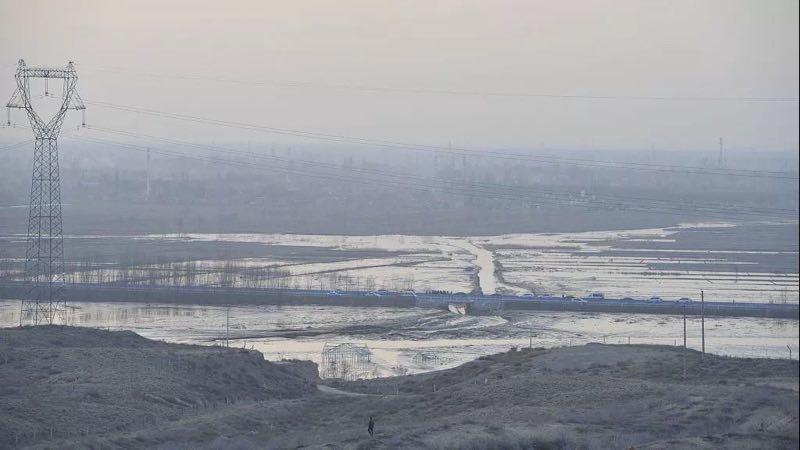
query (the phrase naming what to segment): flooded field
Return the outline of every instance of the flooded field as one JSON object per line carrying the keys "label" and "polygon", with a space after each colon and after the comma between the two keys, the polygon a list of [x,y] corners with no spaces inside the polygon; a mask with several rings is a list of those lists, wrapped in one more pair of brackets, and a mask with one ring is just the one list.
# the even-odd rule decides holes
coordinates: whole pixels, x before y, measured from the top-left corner
{"label": "flooded field", "polygon": [[[70,325],[132,330],[146,337],[170,342],[209,345],[226,345],[226,322],[229,329],[229,346],[256,348],[269,360],[300,359],[321,362],[321,353],[325,344],[353,343],[367,346],[371,355],[369,376],[385,376],[434,370],[455,366],[481,356],[524,346],[545,347],[575,345],[591,342],[682,345],[682,318],[674,316],[617,314],[508,312],[493,316],[460,316],[437,310],[417,309],[332,307],[284,307],[274,306],[221,308],[198,306],[180,306],[132,303],[71,303]],[[706,318],[706,351],[717,354],[756,357],[788,358],[790,346],[794,358],[798,355],[798,321],[750,318]],[[19,319],[18,301],[0,302],[0,327],[17,326]],[[700,318],[690,318],[687,323],[689,348],[700,349]]]}
{"label": "flooded field", "polygon": [[538,292],[557,293],[565,291],[573,295],[583,295],[588,291],[600,291],[613,298],[646,298],[656,295],[668,300],[686,297],[697,299],[699,290],[704,289],[707,299],[726,301],[741,301],[771,303],[798,303],[797,241],[792,242],[791,235],[771,233],[784,228],[789,229],[791,225],[738,226],[723,224],[692,224],[669,228],[563,234],[511,235],[488,238],[480,242],[484,247],[492,249],[499,273],[506,285]]}
{"label": "flooded field", "polygon": [[[669,301],[684,297],[697,299],[702,288],[707,300],[771,303],[798,303],[798,223],[760,223],[756,224],[689,224],[676,227],[595,232],[520,234],[473,237],[389,235],[359,236],[271,234],[179,234],[119,236],[70,236],[66,237],[68,279],[74,282],[188,286],[231,286],[308,289],[452,291],[467,292],[584,296],[597,290],[615,298],[659,296]],[[24,236],[0,236],[2,254],[19,256],[0,258],[0,275],[13,279],[21,278],[24,249]]]}
{"label": "flooded field", "polygon": [[[611,297],[634,297],[645,298],[656,295],[666,298],[697,297],[699,289],[705,289],[709,299],[785,303],[798,301],[797,243],[783,235],[742,242],[749,229],[727,224],[687,224],[680,227],[598,232],[544,234],[519,234],[483,237],[407,236],[226,235],[185,235],[184,239],[259,243],[265,245],[319,246],[341,250],[375,250],[404,253],[403,257],[339,262],[334,264],[295,265],[290,268],[292,278],[304,279],[301,285],[315,285],[308,277],[322,272],[335,271],[350,279],[367,279],[377,286],[397,290],[404,288],[467,291],[479,287],[484,294],[499,292],[517,294],[527,293],[583,296],[592,291],[602,291]],[[791,224],[773,225],[762,224],[758,229],[791,228]]]}

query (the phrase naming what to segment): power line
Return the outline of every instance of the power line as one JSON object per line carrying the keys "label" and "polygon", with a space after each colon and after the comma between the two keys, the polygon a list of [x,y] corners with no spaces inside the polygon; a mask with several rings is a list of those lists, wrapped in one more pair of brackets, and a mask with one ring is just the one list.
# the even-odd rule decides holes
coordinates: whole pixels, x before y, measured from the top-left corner
{"label": "power line", "polygon": [[[140,151],[145,151],[149,148],[155,154],[197,160],[219,164],[264,170],[286,174],[306,176],[315,178],[349,182],[354,183],[397,187],[402,186],[424,193],[428,193],[428,189],[437,189],[447,192],[454,192],[451,188],[446,186],[427,184],[410,184],[402,181],[371,178],[364,176],[352,176],[311,171],[273,165],[265,165],[245,161],[228,159],[211,156],[200,156],[176,151],[146,147],[105,139],[80,137],[79,140],[100,144],[108,144],[123,148]],[[455,193],[465,193],[460,190]]]}
{"label": "power line", "polygon": [[[35,143],[35,139],[27,139],[19,142],[2,147],[0,147],[0,153],[26,147],[28,145]],[[70,129],[68,129],[61,132],[61,135],[64,136],[68,135],[74,131]]]}
{"label": "power line", "polygon": [[[422,183],[429,183],[433,182],[464,187],[471,189],[499,189],[505,192],[526,195],[545,195],[573,201],[577,198],[586,197],[579,192],[557,191],[538,187],[536,188],[514,185],[458,180],[443,178],[432,179],[408,173],[400,173],[377,169],[362,169],[351,167],[342,167],[328,163],[292,158],[283,158],[279,156],[258,154],[249,151],[233,150],[217,146],[213,146],[137,133],[95,126],[90,129],[128,137],[150,139],[174,145],[180,145],[229,154],[281,162],[288,164],[299,164],[312,167],[334,170],[338,173],[343,171],[356,172],[358,176],[369,175],[375,175],[386,176],[401,180],[410,180]],[[620,204],[625,201],[637,201],[670,206],[671,202],[667,200],[627,196],[623,198],[610,195],[602,195],[603,200]],[[747,211],[754,213],[774,213],[779,212],[789,214],[795,210],[751,208]],[[696,204],[695,208],[715,208],[716,206]]]}
{"label": "power line", "polygon": [[[593,206],[601,205],[615,209],[624,208],[630,210],[636,210],[633,206],[624,203],[632,200],[642,202],[651,207],[658,207],[661,211],[684,212],[685,208],[675,208],[674,203],[659,199],[635,198],[616,198],[610,195],[599,199],[562,191],[554,191],[540,188],[533,191],[525,187],[485,183],[422,178],[409,174],[390,173],[374,169],[368,172],[357,170],[358,176],[375,175],[411,180],[424,187],[443,190],[462,189],[469,189],[468,197],[475,194],[487,194],[493,197],[506,198],[513,196],[512,200],[518,200],[520,195],[529,197],[533,195],[538,196],[538,201],[559,202],[566,202],[570,205],[577,203],[589,203]],[[692,204],[691,208],[695,212],[714,213],[726,215],[765,215],[775,214],[782,215],[796,213],[792,210],[749,208],[745,210],[738,208],[721,208],[717,205]],[[186,145],[231,153],[230,150],[181,141],[142,135],[111,129],[100,129],[106,132],[158,140],[173,144]],[[318,162],[292,159],[285,161],[291,164],[297,163],[318,168],[333,169],[340,173],[342,168]],[[369,182],[386,182],[386,180],[346,180],[340,175],[333,175],[344,181]],[[270,157],[249,153],[250,156],[280,160],[280,157]],[[332,175],[324,173],[311,173],[307,175],[331,177]],[[289,168],[282,168],[289,173],[297,173]],[[241,156],[241,152],[234,151],[233,154]],[[407,186],[408,182],[400,182],[401,185]],[[345,170],[354,171],[353,167]],[[188,157],[185,153],[180,157]],[[454,188],[453,183],[458,183]]]}
{"label": "power line", "polygon": [[661,173],[680,173],[696,175],[716,175],[794,180],[800,179],[795,173],[780,171],[759,171],[743,169],[717,169],[692,166],[682,166],[647,163],[631,163],[551,156],[525,155],[489,150],[481,150],[408,143],[298,130],[208,118],[98,101],[85,101],[85,103],[104,108],[171,119],[244,130],[265,132],[337,143],[347,143],[377,147],[437,153],[459,156],[465,156],[518,161],[536,162],[550,164],[567,164],[580,167],[636,170]]}
{"label": "power line", "polygon": [[531,92],[485,91],[449,89],[415,88],[402,88],[382,86],[349,84],[306,82],[257,81],[211,76],[194,76],[148,73],[120,68],[107,68],[97,67],[87,70],[155,78],[200,81],[205,81],[252,86],[278,86],[298,88],[307,88],[330,89],[402,94],[421,94],[459,96],[492,97],[523,98],[540,98],[570,100],[656,101],[681,102],[746,102],[769,103],[795,103],[800,101],[798,97],[779,96],[774,97],[740,96],[663,96],[615,95],[595,95]]}
{"label": "power line", "polygon": [[0,147],[0,153],[8,151],[17,149],[31,144],[35,142],[35,139],[27,139],[27,140],[16,142],[18,143],[8,145],[3,147]]}
{"label": "power line", "polygon": [[[660,200],[646,199],[638,204],[626,204],[623,199],[596,197],[578,197],[566,192],[520,190],[512,186],[456,182],[449,180],[441,180],[382,172],[376,175],[389,175],[389,179],[372,176],[376,174],[358,169],[356,174],[341,174],[342,168],[330,166],[338,173],[325,173],[325,164],[306,161],[285,160],[284,163],[295,162],[302,166],[312,166],[301,169],[295,167],[259,164],[248,161],[234,160],[210,156],[199,156],[177,151],[144,147],[111,140],[94,138],[81,138],[84,140],[100,144],[109,144],[124,148],[146,152],[150,148],[153,153],[221,164],[252,168],[290,174],[362,184],[375,184],[383,186],[404,187],[424,193],[429,193],[429,188],[470,197],[488,197],[502,200],[519,201],[535,206],[580,206],[652,213],[668,213],[687,212],[687,206],[679,205]],[[713,216],[728,218],[732,216],[756,216],[760,218],[767,216],[784,217],[795,212],[789,210],[767,209],[757,210],[693,204],[688,207],[688,211]],[[171,142],[239,156],[247,156],[274,161],[281,158],[240,152],[222,148],[164,139]]]}

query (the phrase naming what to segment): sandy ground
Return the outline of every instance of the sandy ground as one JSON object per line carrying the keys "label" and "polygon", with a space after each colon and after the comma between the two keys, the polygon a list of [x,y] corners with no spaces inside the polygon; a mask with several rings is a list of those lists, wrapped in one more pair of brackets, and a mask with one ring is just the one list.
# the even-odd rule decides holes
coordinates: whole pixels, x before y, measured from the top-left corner
{"label": "sandy ground", "polygon": [[[110,332],[83,328],[41,327],[0,330],[0,447],[67,448],[109,447],[182,449],[197,448],[630,448],[798,448],[798,361],[724,358],[671,347],[597,344],[551,349],[523,349],[484,357],[451,369],[410,376],[323,384],[315,377],[313,365],[301,362],[269,363],[252,351],[172,344],[147,340],[129,332]],[[373,439],[365,430],[369,416],[375,416],[376,433]]]}

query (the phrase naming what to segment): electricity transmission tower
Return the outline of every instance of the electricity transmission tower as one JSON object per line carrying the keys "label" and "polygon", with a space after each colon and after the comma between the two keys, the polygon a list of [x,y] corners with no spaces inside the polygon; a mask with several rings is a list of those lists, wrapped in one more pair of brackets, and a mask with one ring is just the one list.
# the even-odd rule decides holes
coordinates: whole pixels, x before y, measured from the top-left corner
{"label": "electricity transmission tower", "polygon": [[[10,108],[25,109],[35,136],[35,141],[29,211],[25,270],[26,290],[21,301],[20,325],[25,321],[30,321],[35,325],[65,322],[66,311],[63,237],[57,138],[68,110],[86,110],[76,90],[77,76],[72,61],[65,68],[27,67],[24,61],[20,60],[15,76],[17,88],[7,104],[10,126]],[[42,78],[45,82],[45,97],[50,95],[47,87],[50,79],[63,80],[63,89],[59,109],[49,121],[43,121],[31,105],[30,80],[34,78]]]}

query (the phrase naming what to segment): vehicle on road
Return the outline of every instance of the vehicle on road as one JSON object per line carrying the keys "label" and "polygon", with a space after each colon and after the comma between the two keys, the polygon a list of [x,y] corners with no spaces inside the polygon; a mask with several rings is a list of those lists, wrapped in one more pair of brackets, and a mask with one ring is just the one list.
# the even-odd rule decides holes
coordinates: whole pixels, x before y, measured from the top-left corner
{"label": "vehicle on road", "polygon": [[625,297],[620,300],[625,301],[633,301],[636,300],[630,297]]}
{"label": "vehicle on road", "polygon": [[594,292],[585,297],[586,300],[594,301],[598,301],[606,299],[605,298],[604,294],[600,292]]}
{"label": "vehicle on road", "polygon": [[331,290],[326,293],[326,296],[342,296],[342,293],[339,292],[335,290]]}
{"label": "vehicle on road", "polygon": [[652,303],[663,303],[664,301],[661,297],[655,296],[648,298],[647,302]]}
{"label": "vehicle on road", "polygon": [[692,303],[693,301],[692,299],[687,297],[684,297],[677,300],[677,303],[682,304]]}

